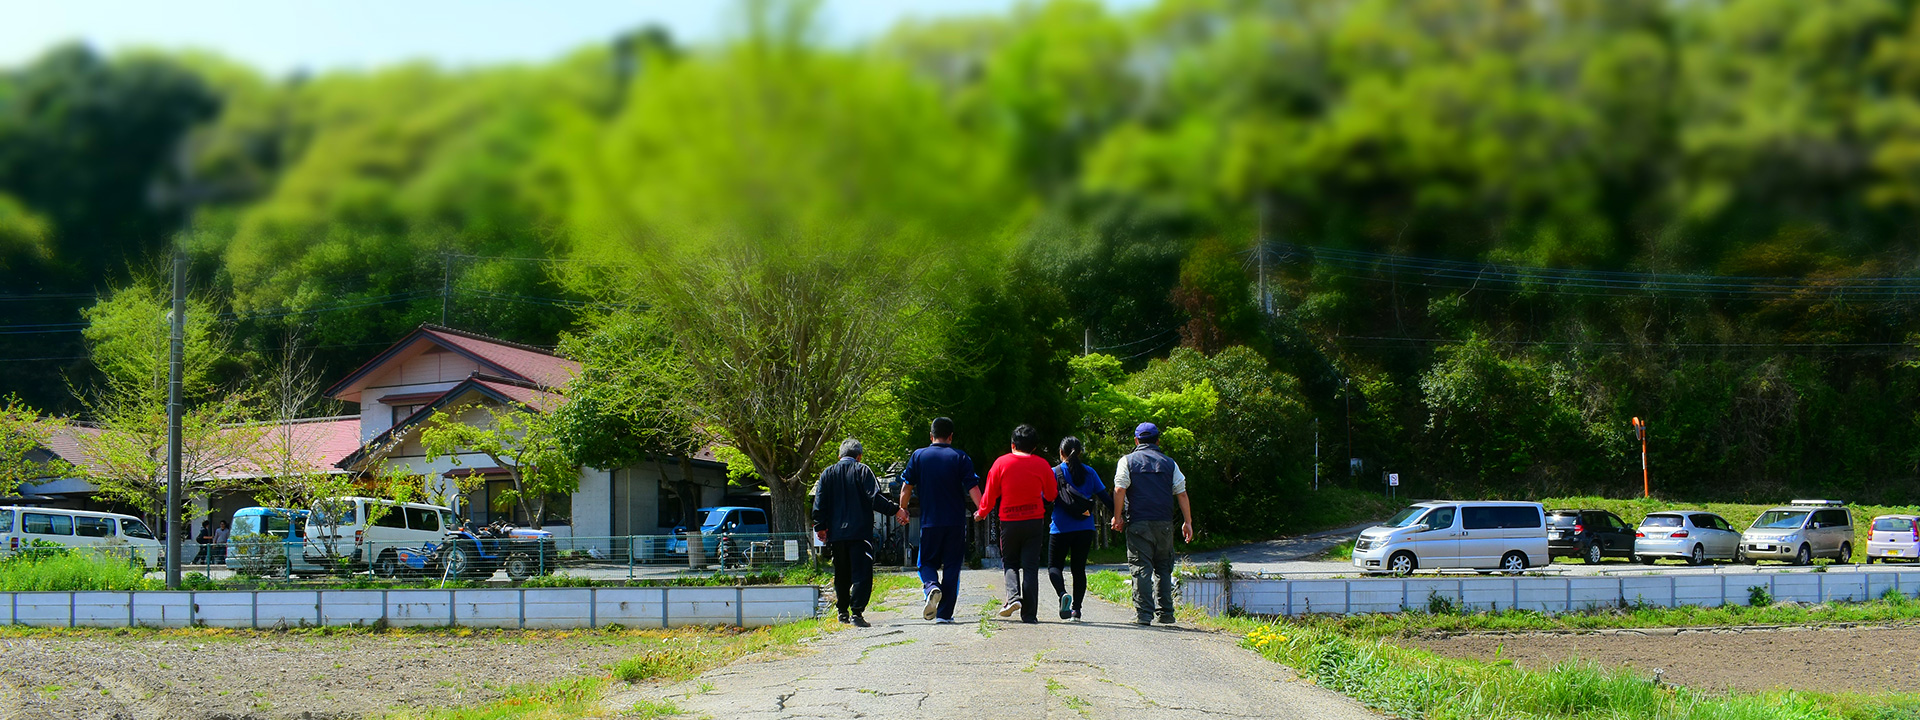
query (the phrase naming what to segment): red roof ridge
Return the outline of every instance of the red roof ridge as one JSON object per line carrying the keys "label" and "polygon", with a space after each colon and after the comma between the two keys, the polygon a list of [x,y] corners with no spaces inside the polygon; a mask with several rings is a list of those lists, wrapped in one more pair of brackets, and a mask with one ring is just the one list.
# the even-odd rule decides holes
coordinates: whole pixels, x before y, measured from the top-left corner
{"label": "red roof ridge", "polygon": [[418,329],[435,331],[484,342],[538,353],[554,357],[561,357],[551,350],[537,346],[492,337],[473,332],[430,323],[422,323]]}

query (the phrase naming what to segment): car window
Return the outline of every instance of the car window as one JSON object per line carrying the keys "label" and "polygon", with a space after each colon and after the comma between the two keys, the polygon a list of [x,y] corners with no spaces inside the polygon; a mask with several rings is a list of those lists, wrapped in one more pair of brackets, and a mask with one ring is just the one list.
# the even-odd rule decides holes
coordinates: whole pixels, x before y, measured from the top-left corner
{"label": "car window", "polygon": [[14,513],[10,510],[0,511],[0,533],[7,533],[12,532],[13,528]]}
{"label": "car window", "polygon": [[1695,527],[1702,529],[1718,529],[1714,522],[1713,516],[1706,514],[1695,514],[1688,517]]}
{"label": "car window", "polygon": [[1466,506],[1461,509],[1462,527],[1469,530],[1480,529],[1488,529],[1500,527],[1498,508],[1485,506]]}
{"label": "car window", "polygon": [[121,519],[121,530],[123,535],[129,537],[148,539],[156,539],[154,535],[141,520],[129,518]]}
{"label": "car window", "polygon": [[1622,532],[1629,530],[1630,526],[1617,516],[1609,513],[1608,518],[1613,529]]}
{"label": "car window", "polygon": [[1829,527],[1843,527],[1851,525],[1847,511],[1840,509],[1821,511],[1826,517],[1824,521],[1825,525]]}
{"label": "car window", "polygon": [[1728,532],[1735,532],[1734,526],[1724,518],[1717,515],[1711,516],[1715,524],[1716,529]]}
{"label": "car window", "polygon": [[1506,529],[1522,529],[1541,528],[1543,524],[1542,512],[1530,506],[1502,506],[1494,508],[1499,527]]}
{"label": "car window", "polygon": [[1456,514],[1456,508],[1452,506],[1447,506],[1433,509],[1424,519],[1425,524],[1435,529],[1444,529],[1453,527]]}
{"label": "car window", "polygon": [[1765,511],[1757,518],[1752,526],[1755,529],[1798,529],[1809,514],[1807,510],[1776,510]]}
{"label": "car window", "polygon": [[1580,514],[1569,511],[1555,511],[1548,514],[1548,523],[1552,526],[1558,528],[1569,528],[1586,521],[1581,518]]}
{"label": "car window", "polygon": [[[384,508],[384,512],[379,513],[379,517],[374,521],[374,525],[378,527],[400,529],[406,529],[406,514],[402,508],[388,505]],[[375,514],[369,511],[369,515]]]}
{"label": "car window", "polygon": [[404,511],[407,527],[414,530],[431,531],[437,531],[441,530],[439,514],[434,508],[427,508],[405,507]]}
{"label": "car window", "polygon": [[109,537],[114,535],[115,525],[114,521],[110,518],[88,517],[82,516],[75,518],[75,534],[84,537]]}
{"label": "car window", "polygon": [[1678,515],[1656,514],[1646,516],[1641,523],[1641,527],[1679,527],[1683,525],[1683,521],[1682,517]]}
{"label": "car window", "polygon": [[36,513],[22,513],[22,527],[24,532],[32,534],[68,536],[72,535],[72,520],[71,516]]}
{"label": "car window", "polygon": [[289,518],[279,513],[275,513],[265,517],[264,532],[275,537],[284,538],[291,528],[292,523]]}
{"label": "car window", "polygon": [[750,525],[762,525],[766,524],[766,520],[764,512],[759,510],[748,510],[743,512],[743,522]]}
{"label": "car window", "polygon": [[1396,528],[1407,527],[1421,520],[1429,509],[1421,506],[1410,506],[1398,512],[1384,523],[1383,526]]}
{"label": "car window", "polygon": [[1889,532],[1905,532],[1913,530],[1913,521],[1905,518],[1891,517],[1877,518],[1873,524],[1872,529],[1876,531]]}

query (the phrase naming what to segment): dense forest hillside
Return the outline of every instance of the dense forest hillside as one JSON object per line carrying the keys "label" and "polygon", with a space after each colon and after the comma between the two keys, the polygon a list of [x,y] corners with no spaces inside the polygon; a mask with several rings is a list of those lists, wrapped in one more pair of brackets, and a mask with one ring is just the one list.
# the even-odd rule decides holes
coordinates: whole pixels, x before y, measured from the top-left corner
{"label": "dense forest hillside", "polygon": [[[159,283],[174,239],[188,252],[195,285],[232,335],[218,374],[235,383],[273,365],[290,340],[313,350],[326,378],[337,377],[413,326],[428,321],[551,347],[620,297],[600,269],[646,267],[661,246],[709,238],[878,237],[941,258],[935,299],[942,363],[913,369],[861,426],[904,448],[933,413],[956,417],[964,446],[990,458],[1013,423],[1034,422],[1048,435],[1115,431],[1089,410],[1108,389],[1145,399],[1211,384],[1218,406],[1190,422],[1219,507],[1284,511],[1318,473],[1327,482],[1374,489],[1391,469],[1414,495],[1630,494],[1641,484],[1629,417],[1649,419],[1655,492],[1672,497],[1738,500],[1813,494],[1909,504],[1920,491],[1920,369],[1914,368],[1920,277],[1920,6],[1905,0],[1566,0],[1523,4],[1457,0],[1164,1],[1133,12],[1065,0],[991,16],[911,23],[856,48],[815,43],[802,5],[774,6],[724,42],[690,47],[656,29],[620,32],[554,63],[452,70],[424,64],[273,79],[218,57],[57,49],[0,77],[0,390],[57,414],[83,411],[75,393],[95,384],[82,311],[115,289]],[[875,262],[913,262],[914,254],[885,250]]]}

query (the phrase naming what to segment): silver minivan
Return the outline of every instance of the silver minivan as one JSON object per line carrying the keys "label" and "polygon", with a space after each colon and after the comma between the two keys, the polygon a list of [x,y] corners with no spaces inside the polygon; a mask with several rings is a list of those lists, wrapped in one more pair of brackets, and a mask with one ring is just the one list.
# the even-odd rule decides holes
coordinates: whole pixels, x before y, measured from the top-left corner
{"label": "silver minivan", "polygon": [[1848,562],[1851,558],[1854,532],[1850,513],[1839,500],[1794,500],[1787,506],[1772,508],[1761,513],[1742,536],[1742,549],[1748,562],[1763,560],[1783,560],[1803,565],[1822,557]]}
{"label": "silver minivan", "polygon": [[1402,574],[1421,569],[1466,569],[1516,572],[1550,561],[1544,508],[1540,503],[1484,501],[1426,501],[1408,507],[1383,524],[1362,532],[1357,540],[1352,557],[1354,566],[1366,572]]}

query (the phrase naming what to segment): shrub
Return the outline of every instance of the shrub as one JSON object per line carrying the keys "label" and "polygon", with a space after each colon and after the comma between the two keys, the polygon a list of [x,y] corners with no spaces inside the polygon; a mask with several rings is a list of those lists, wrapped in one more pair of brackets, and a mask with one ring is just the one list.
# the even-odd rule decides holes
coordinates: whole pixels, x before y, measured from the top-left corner
{"label": "shrub", "polygon": [[1457,608],[1453,600],[1449,597],[1438,594],[1437,591],[1430,591],[1427,603],[1427,613],[1435,615],[1451,615],[1457,613]]}
{"label": "shrub", "polygon": [[1749,605],[1753,607],[1766,607],[1772,604],[1773,600],[1770,594],[1765,586],[1756,585],[1748,587],[1748,593]]}
{"label": "shrub", "polygon": [[124,558],[60,550],[38,550],[20,554],[0,562],[0,591],[118,591],[157,589],[158,583],[146,579],[144,571]]}

